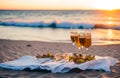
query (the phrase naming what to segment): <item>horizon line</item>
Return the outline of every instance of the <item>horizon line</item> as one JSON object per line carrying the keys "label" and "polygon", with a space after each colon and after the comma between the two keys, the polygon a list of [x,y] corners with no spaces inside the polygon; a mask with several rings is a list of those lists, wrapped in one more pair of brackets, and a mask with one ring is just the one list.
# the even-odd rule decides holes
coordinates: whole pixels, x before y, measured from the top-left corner
{"label": "horizon line", "polygon": [[[1,10],[22,10],[20,11],[24,10],[22,11],[26,10],[30,11],[28,10],[34,10],[32,11],[37,10],[35,11],[39,10],[37,11],[41,10],[45,11],[44,10],[56,11],[54,10],[58,11],[56,10],[61,11],[63,10],[64,12],[65,10],[68,11],[66,10],[70,11],[74,10],[72,11],[77,10],[75,11],[80,10],[104,10],[106,9],[0,9]],[[120,9],[112,9],[115,10],[120,10]],[[107,11],[111,11],[112,10],[105,10]]]}

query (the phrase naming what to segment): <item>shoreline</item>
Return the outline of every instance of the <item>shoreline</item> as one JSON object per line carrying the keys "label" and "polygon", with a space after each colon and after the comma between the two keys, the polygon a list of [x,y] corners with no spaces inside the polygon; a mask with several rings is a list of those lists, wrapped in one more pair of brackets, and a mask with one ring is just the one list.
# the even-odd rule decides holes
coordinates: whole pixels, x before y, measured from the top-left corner
{"label": "shoreline", "polygon": [[[53,53],[51,54],[60,53],[76,53],[87,54],[91,54],[101,56],[108,56],[113,57],[119,60],[120,62],[120,54],[119,52],[120,48],[120,44],[108,45],[95,45],[90,47],[88,51],[90,52],[86,52],[85,48],[78,50],[77,47],[74,46],[70,43],[64,43],[48,42],[36,41],[32,41],[14,40],[8,40],[0,39],[0,62],[5,62],[9,61],[14,60],[24,55],[30,55],[34,56],[38,54],[44,54],[48,52]],[[68,73],[62,74],[54,74],[50,72],[38,71],[30,71],[26,70],[22,71],[13,70],[1,69],[0,67],[0,77],[5,78],[9,77],[16,78],[20,78],[18,77],[25,78],[23,77],[30,78],[34,78],[32,77],[41,78],[73,78],[115,78],[120,77],[120,63],[115,64],[117,65],[111,67],[111,72],[97,71],[92,70],[88,70],[77,72]]]}
{"label": "shoreline", "polygon": [[[71,40],[63,41],[56,41],[58,40],[54,41],[48,41],[36,40],[19,40],[15,39],[17,40],[11,39],[0,39],[0,41],[14,41],[18,42],[16,41],[27,42],[37,42],[41,43],[39,42],[46,43],[60,43],[64,44],[64,43],[68,44],[72,44]],[[120,43],[114,43],[110,44],[104,43],[93,43],[93,41],[91,46],[101,46],[114,45],[120,45]]]}
{"label": "shoreline", "polygon": [[[62,43],[71,43],[70,36],[70,30],[66,29],[68,30],[64,29],[59,29],[45,28],[41,29],[43,28],[38,29],[40,28],[28,28],[20,27],[22,28],[18,27],[7,27],[3,26],[5,27],[0,27],[1,31],[0,30],[1,35],[0,33],[0,39],[7,39],[16,41],[16,40],[20,41],[18,40],[29,41],[37,41],[48,42],[59,43],[57,42]],[[94,29],[96,30],[91,30],[92,40],[92,45],[103,45],[116,44],[120,44],[120,36],[116,34],[120,34],[119,30],[105,29]],[[80,32],[84,30],[82,30],[77,31]],[[43,34],[40,33],[45,33]],[[21,31],[22,29],[22,33]],[[34,33],[31,33],[32,32]],[[100,36],[97,36],[98,35]]]}

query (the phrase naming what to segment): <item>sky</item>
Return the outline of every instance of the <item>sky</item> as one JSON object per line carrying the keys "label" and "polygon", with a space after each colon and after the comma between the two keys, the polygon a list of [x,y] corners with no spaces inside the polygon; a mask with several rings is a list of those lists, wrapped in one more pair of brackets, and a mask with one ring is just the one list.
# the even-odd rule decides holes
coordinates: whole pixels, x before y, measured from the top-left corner
{"label": "sky", "polygon": [[16,10],[82,10],[80,9],[85,10],[98,9],[109,10],[120,9],[120,0],[0,0],[0,9]]}

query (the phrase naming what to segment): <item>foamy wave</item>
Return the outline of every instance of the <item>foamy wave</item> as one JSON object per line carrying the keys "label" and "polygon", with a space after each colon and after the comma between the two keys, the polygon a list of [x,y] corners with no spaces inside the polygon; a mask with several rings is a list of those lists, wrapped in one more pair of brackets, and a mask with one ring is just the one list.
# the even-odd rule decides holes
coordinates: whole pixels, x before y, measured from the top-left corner
{"label": "foamy wave", "polygon": [[43,28],[47,27],[54,28],[64,28],[68,29],[72,27],[73,26],[75,26],[79,28],[80,29],[89,28],[93,28],[91,29],[96,28],[109,29],[116,29],[120,30],[120,26],[116,25],[111,25],[99,24],[95,24],[83,23],[79,23],[65,22],[58,23],[56,22],[52,22],[48,23],[44,22],[23,22],[9,21],[2,21],[1,20],[0,25],[5,26],[13,26],[26,27],[38,27]]}
{"label": "foamy wave", "polygon": [[113,29],[120,30],[120,25],[108,24],[95,24],[94,27],[95,28],[108,29]]}

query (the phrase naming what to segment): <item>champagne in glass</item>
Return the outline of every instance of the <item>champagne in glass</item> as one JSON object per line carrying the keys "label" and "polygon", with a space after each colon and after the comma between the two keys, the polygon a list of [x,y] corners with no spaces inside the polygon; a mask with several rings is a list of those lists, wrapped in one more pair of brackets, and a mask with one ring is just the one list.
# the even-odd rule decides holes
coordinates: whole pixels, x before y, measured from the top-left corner
{"label": "champagne in glass", "polygon": [[77,33],[75,36],[75,42],[78,48],[79,50],[81,46],[81,45],[79,41],[80,34]]}
{"label": "champagne in glass", "polygon": [[76,26],[72,26],[71,28],[70,37],[73,44],[74,46],[75,44],[75,36],[77,33],[77,27]]}
{"label": "champagne in glass", "polygon": [[85,33],[85,42],[84,46],[86,49],[87,51],[89,47],[90,47],[92,43],[91,37],[91,33]]}
{"label": "champagne in glass", "polygon": [[79,41],[82,46],[82,49],[85,43],[85,34],[84,33],[80,33]]}
{"label": "champagne in glass", "polygon": [[71,40],[74,46],[75,44],[75,32],[71,32],[70,35]]}

